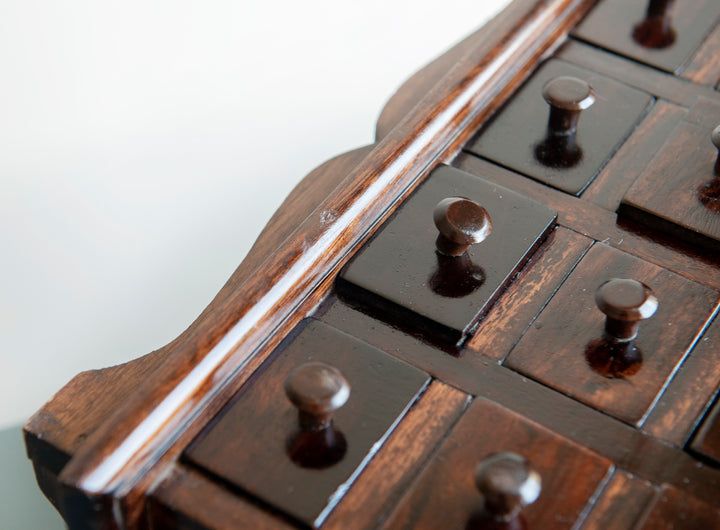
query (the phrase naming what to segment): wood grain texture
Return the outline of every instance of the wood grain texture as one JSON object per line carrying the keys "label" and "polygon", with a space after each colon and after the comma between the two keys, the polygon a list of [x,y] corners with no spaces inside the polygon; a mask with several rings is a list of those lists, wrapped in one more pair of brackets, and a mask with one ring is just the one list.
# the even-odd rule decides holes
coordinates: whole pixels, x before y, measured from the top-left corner
{"label": "wood grain texture", "polygon": [[687,79],[695,83],[714,86],[720,81],[720,56],[717,51],[720,47],[720,25],[717,25],[698,50],[687,67],[682,73],[682,77]]}
{"label": "wood grain texture", "polygon": [[587,530],[630,529],[634,528],[657,493],[657,488],[646,482],[622,471],[616,471],[613,475],[584,522],[581,528]]}
{"label": "wood grain texture", "polygon": [[557,191],[469,154],[463,154],[455,159],[454,165],[459,168],[478,175],[540,201],[558,211],[558,224],[670,270],[697,282],[715,289],[720,289],[720,256],[713,253],[703,253],[695,247],[664,239],[655,232],[649,231],[645,228],[621,225],[616,224],[616,214],[585,200]]}
{"label": "wood grain texture", "polygon": [[511,451],[527,458],[530,464],[542,477],[543,488],[538,500],[523,510],[522,516],[527,522],[529,528],[542,529],[574,528],[589,500],[604,484],[612,465],[608,460],[541,427],[491,402],[479,399],[471,404],[431,463],[426,467],[383,527],[390,529],[411,529],[464,528],[473,515],[482,507],[482,501],[473,481],[473,469],[482,459],[493,453]]}
{"label": "wood grain texture", "polygon": [[643,426],[643,431],[681,447],[685,445],[711,403],[714,396],[720,387],[720,320],[716,317],[700,339],[656,405]]}
{"label": "wood grain texture", "polygon": [[143,523],[151,530],[159,529],[196,530],[203,528],[212,528],[218,530],[229,530],[241,528],[250,528],[260,530],[288,530],[298,528],[295,524],[279,515],[261,507],[248,498],[230,490],[194,469],[179,464],[169,469],[165,477],[149,492],[148,507]]}
{"label": "wood grain texture", "polygon": [[663,231],[676,238],[696,244],[715,252],[720,251],[720,189],[715,182],[720,176],[714,172],[718,151],[710,140],[711,131],[720,123],[720,102],[700,100],[686,120],[679,123],[648,166],[624,196],[619,214],[641,223]]}
{"label": "wood grain texture", "polygon": [[[704,328],[718,305],[718,293],[667,271],[599,243],[589,251],[510,354],[505,364],[570,396],[631,424],[640,425]],[[592,348],[603,338],[605,317],[595,304],[594,297],[597,288],[610,278],[636,279],[649,286],[658,298],[659,306],[655,315],[641,324],[640,332],[630,348],[635,357],[627,366],[617,367],[618,357],[602,358],[605,351]]]}
{"label": "wood grain texture", "polygon": [[345,495],[323,525],[323,529],[343,530],[350,525],[354,528],[372,528],[382,523],[437,445],[442,440],[464,410],[469,400],[468,395],[438,381],[433,381],[409,411],[355,483],[353,489]]}
{"label": "wood grain texture", "polygon": [[720,511],[716,505],[710,505],[674,487],[665,485],[655,499],[644,518],[636,527],[640,530],[683,530],[716,529],[720,528]]}
{"label": "wood grain texture", "polygon": [[609,161],[583,193],[581,197],[611,211],[616,211],[623,197],[634,181],[634,177],[642,173],[645,167],[665,142],[667,138],[677,124],[686,115],[687,110],[682,107],[659,99],[650,110],[648,114],[638,125],[631,135]]}
{"label": "wood grain texture", "polygon": [[379,141],[386,136],[425,96],[459,60],[473,48],[481,44],[485,38],[483,32],[479,31],[471,34],[408,78],[386,103],[383,108],[376,124],[375,139]]}
{"label": "wood grain texture", "polygon": [[536,252],[495,305],[490,313],[480,323],[474,335],[466,345],[467,349],[480,353],[487,357],[499,360],[503,360],[534,319],[590,246],[592,241],[572,231],[558,227],[549,237],[545,245]]}
{"label": "wood grain texture", "polygon": [[423,177],[430,166],[443,157],[451,157],[474,128],[491,114],[526,75],[530,64],[563,40],[569,30],[591,5],[591,0],[558,0],[538,3],[520,0],[490,28],[482,45],[470,51],[419,105],[361,163],[263,265],[262,269],[228,296],[210,319],[199,323],[191,337],[179,344],[174,354],[162,363],[162,375],[138,384],[135,391],[78,448],[62,472],[61,481],[90,495],[129,499],[121,504],[128,522],[139,515],[136,493],[161,469],[152,467],[162,458],[178,454],[181,443],[200,429],[202,422],[193,420],[215,412],[237,387],[237,380],[247,376],[305,313],[319,301],[328,288],[327,276],[341,267],[349,252],[364,240],[370,231]]}
{"label": "wood grain texture", "polygon": [[675,40],[672,45],[659,49],[642,47],[632,37],[635,25],[644,20],[648,2],[644,0],[605,0],[596,7],[592,11],[575,30],[573,35],[601,47],[672,73],[678,72],[689,59],[694,51],[703,41],[720,16],[720,5],[714,0],[677,0],[671,14],[672,26],[676,33]]}
{"label": "wood grain texture", "polygon": [[626,84],[638,88],[658,97],[688,108],[693,106],[696,100],[700,97],[719,99],[720,94],[711,87],[695,84],[685,79],[662,72],[652,68],[587,45],[578,41],[570,40],[557,52],[557,57],[585,67],[598,73],[618,80]]}

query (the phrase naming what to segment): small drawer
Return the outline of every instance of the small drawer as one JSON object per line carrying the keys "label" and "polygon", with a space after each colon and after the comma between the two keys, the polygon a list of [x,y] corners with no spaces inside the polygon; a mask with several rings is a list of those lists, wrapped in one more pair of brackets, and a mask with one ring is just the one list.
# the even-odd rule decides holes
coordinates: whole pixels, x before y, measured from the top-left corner
{"label": "small drawer", "polygon": [[475,483],[474,472],[479,463],[494,454],[510,452],[527,460],[530,468],[540,476],[542,488],[536,501],[524,508],[515,524],[497,528],[569,529],[574,527],[613,467],[611,462],[591,451],[560,436],[525,418],[489,401],[479,399],[472,403],[434,457],[426,467],[383,527],[392,529],[485,528],[480,521],[484,502]]}
{"label": "small drawer", "polygon": [[[478,320],[497,299],[516,273],[525,263],[554,227],[556,212],[550,208],[493,183],[447,166],[439,166],[343,270],[338,278],[337,289],[341,297],[401,327],[453,344],[460,344],[471,335]],[[461,256],[448,256],[437,251],[439,231],[434,221],[434,214],[440,202],[452,197],[470,199],[486,210],[493,228],[482,242],[470,245]],[[472,226],[475,220],[470,216],[468,224]]]}
{"label": "small drawer", "polygon": [[[717,23],[720,16],[720,4],[715,0],[678,0],[674,3],[667,0],[654,1],[644,0],[604,0],[599,3],[576,29],[574,36],[597,46],[671,73],[680,72],[706,38],[708,34]],[[664,4],[668,6],[667,10],[663,9]],[[653,16],[647,17],[652,10]]]}
{"label": "small drawer", "polygon": [[716,135],[717,148],[713,143],[713,130],[720,125],[720,103],[701,99],[684,120],[679,123],[664,144],[625,195],[618,211],[619,215],[644,225],[653,231],[658,231],[715,252],[720,251],[720,163],[718,152],[720,145],[720,133]]}
{"label": "small drawer", "polygon": [[[605,245],[595,243],[509,355],[505,364],[578,400],[632,425],[640,426],[712,315],[718,303],[718,293],[679,275]],[[635,340],[614,341],[606,330],[606,316],[598,307],[596,296],[599,287],[612,278],[638,281],[650,288],[657,300],[657,312],[640,324]],[[617,321],[636,309],[644,316],[649,316],[651,306],[636,298],[638,292],[621,288],[605,310]],[[624,336],[612,327],[613,333]]]}
{"label": "small drawer", "polygon": [[[574,195],[580,195],[631,132],[638,121],[646,112],[653,100],[648,94],[586,69],[558,59],[553,59],[544,64],[514,96],[510,102],[490,124],[465,146],[466,150],[553,187]],[[553,110],[561,125],[566,125],[560,106],[572,103],[585,83],[591,87],[593,93],[576,103],[585,110],[575,109],[580,113],[573,135],[550,127],[550,105],[546,101],[553,101],[559,111]],[[544,94],[548,81],[573,78],[570,84],[556,86],[557,90]]]}
{"label": "small drawer", "polygon": [[[269,360],[185,451],[185,460],[229,485],[269,504],[293,519],[311,526],[321,523],[429,381],[427,374],[360,341],[317,321],[310,321],[302,331],[282,344],[274,360]],[[285,386],[295,369],[310,362],[321,362],[338,369],[350,385],[348,401],[336,411],[330,427],[320,429],[301,426],[298,412],[286,396]],[[320,383],[335,393],[334,380],[328,384],[326,372],[299,382],[304,392],[312,394]],[[326,404],[315,394],[302,397],[315,412]],[[342,397],[338,391],[330,397],[334,407]]]}

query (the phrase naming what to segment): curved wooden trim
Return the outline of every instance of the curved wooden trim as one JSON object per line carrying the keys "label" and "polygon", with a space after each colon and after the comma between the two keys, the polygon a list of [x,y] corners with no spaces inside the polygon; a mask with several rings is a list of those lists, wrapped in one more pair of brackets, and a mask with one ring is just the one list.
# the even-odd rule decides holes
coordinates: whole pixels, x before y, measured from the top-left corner
{"label": "curved wooden trim", "polygon": [[335,190],[259,268],[256,274],[229,294],[213,317],[203,320],[167,360],[79,448],[60,476],[61,482],[92,497],[114,497],[116,524],[132,519],[138,488],[152,480],[160,462],[178,455],[184,440],[191,438],[206,421],[293,326],[323,297],[335,274],[353,252],[438,162],[450,160],[470,134],[500,106],[542,56],[560,44],[572,27],[592,5],[595,0],[519,0],[483,29],[486,38],[481,45],[473,47]]}

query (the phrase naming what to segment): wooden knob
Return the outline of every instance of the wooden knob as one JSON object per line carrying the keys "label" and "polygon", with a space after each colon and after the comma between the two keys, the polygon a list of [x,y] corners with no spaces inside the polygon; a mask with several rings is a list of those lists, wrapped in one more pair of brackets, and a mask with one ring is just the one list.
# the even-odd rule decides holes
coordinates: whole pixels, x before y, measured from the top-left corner
{"label": "wooden knob", "polygon": [[537,499],[541,491],[541,478],[539,474],[530,468],[529,464],[525,458],[517,454],[509,452],[495,454],[480,462],[475,471],[475,485],[484,498],[485,510],[494,520],[509,522],[516,517],[524,506],[531,504]]}
{"label": "wooden knob", "polygon": [[640,321],[651,317],[655,312],[658,306],[658,301],[649,287],[638,281],[630,279],[611,279],[604,283],[597,289],[595,297],[598,308],[607,316],[605,328],[607,335],[617,341],[628,341],[634,339],[637,335]]}
{"label": "wooden knob", "polygon": [[674,43],[676,36],[675,30],[672,27],[672,22],[671,15],[675,0],[650,0],[647,7],[645,20],[639,23],[634,27],[633,34],[633,39],[639,44],[645,47],[658,49],[668,47]]}
{"label": "wooden knob", "polygon": [[720,124],[711,132],[711,140],[714,145],[718,150],[718,157],[717,157],[714,169],[716,175],[720,177]]}
{"label": "wooden knob", "polygon": [[350,393],[350,388],[349,384],[341,372],[332,366],[321,362],[308,362],[296,368],[289,376],[285,384],[285,389],[288,399],[298,408],[300,425],[303,430],[319,430],[328,427],[332,420],[332,413],[346,403]]}
{"label": "wooden knob", "polygon": [[549,133],[553,135],[574,135],[577,129],[577,125],[581,111],[587,109],[594,103],[596,96],[594,91],[588,83],[575,77],[561,76],[549,80],[543,87],[543,97],[551,108],[548,123]]}
{"label": "wooden knob", "polygon": [[439,202],[434,209],[433,214],[434,222],[440,232],[436,241],[436,249],[442,254],[448,256],[459,256],[466,252],[469,245],[484,241],[490,234],[492,230],[492,224],[491,219],[486,209],[469,199],[458,197],[450,197]]}

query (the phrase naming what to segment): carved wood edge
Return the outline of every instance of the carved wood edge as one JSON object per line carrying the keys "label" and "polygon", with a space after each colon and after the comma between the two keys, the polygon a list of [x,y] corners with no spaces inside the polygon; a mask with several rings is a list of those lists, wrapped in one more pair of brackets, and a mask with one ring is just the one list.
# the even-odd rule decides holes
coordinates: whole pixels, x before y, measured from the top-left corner
{"label": "carved wood edge", "polygon": [[[67,460],[75,451],[80,443],[125,399],[133,392],[138,381],[148,377],[194,330],[203,319],[209,318],[231,293],[244,283],[259,266],[313,210],[316,204],[330,193],[372,149],[371,144],[337,156],[323,163],[308,174],[290,193],[265,226],[242,262],[211,302],[187,329],[170,343],[157,350],[125,363],[105,368],[86,371],[76,376],[32,417],[25,427],[29,434],[36,435],[65,455]],[[36,449],[31,437],[28,446],[29,452]],[[55,463],[48,467],[57,468]]]}
{"label": "carved wood edge", "polygon": [[[497,109],[531,71],[538,60],[561,44],[574,24],[593,6],[595,0],[518,0],[484,28],[482,42],[471,47],[425,98],[382,139],[356,166],[288,237],[285,243],[260,264],[262,252],[257,253],[255,274],[247,275],[252,266],[242,263],[244,281],[235,275],[198,320],[169,346],[127,365],[81,375],[30,420],[26,428],[28,438],[51,440],[59,432],[72,433],[65,425],[90,412],[87,408],[66,409],[66,399],[85,393],[88,382],[99,383],[99,391],[107,394],[111,406],[94,430],[83,439],[64,440],[71,458],[59,474],[62,486],[94,507],[113,505],[114,520],[104,521],[109,526],[131,524],[140,516],[142,491],[159,475],[163,463],[175,460],[182,448],[234,392],[280,340],[321,299],[332,284],[333,277],[351,254],[414,188],[435,164],[453,159],[466,139]],[[108,389],[107,378],[125,379],[137,367],[145,379],[116,383],[128,393],[121,403]]]}

